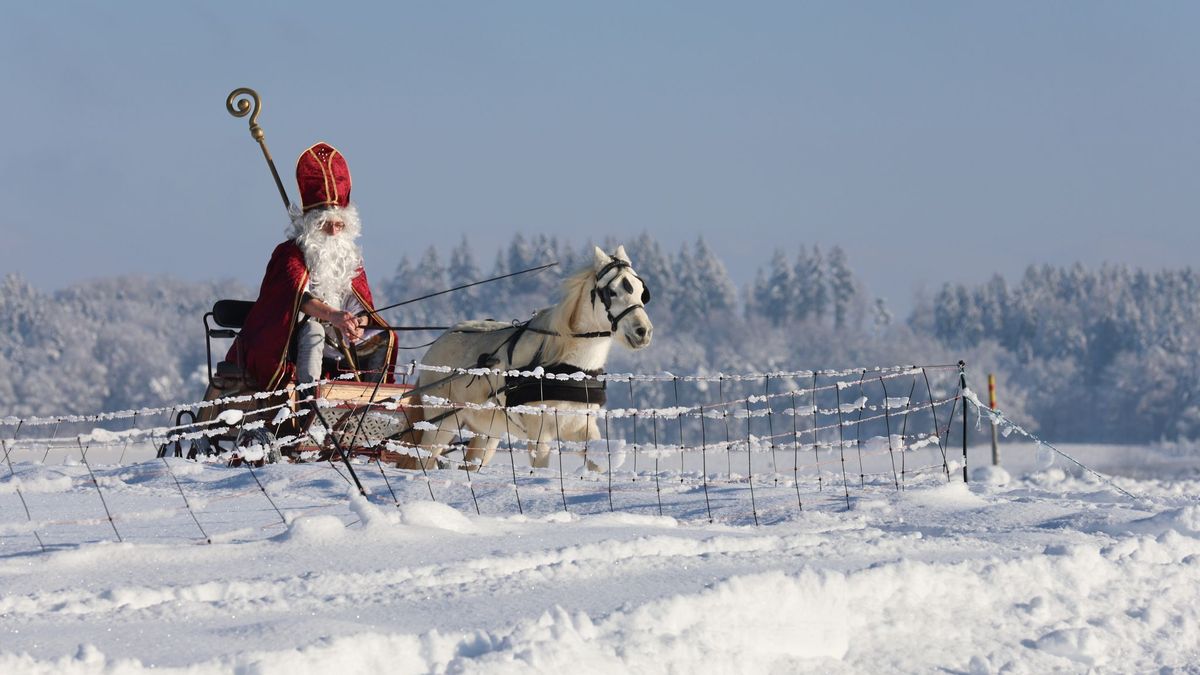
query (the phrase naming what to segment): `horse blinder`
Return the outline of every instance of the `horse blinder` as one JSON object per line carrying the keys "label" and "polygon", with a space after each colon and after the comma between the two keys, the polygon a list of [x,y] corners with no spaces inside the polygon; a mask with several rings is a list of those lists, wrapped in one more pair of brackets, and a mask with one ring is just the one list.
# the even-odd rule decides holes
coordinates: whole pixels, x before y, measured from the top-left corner
{"label": "horse blinder", "polygon": [[[651,292],[643,279],[632,271],[630,264],[618,259],[614,259],[595,274],[596,284],[592,290],[592,304],[599,297],[608,315],[613,332],[617,330],[617,326],[621,319],[631,312],[648,304],[651,298]],[[616,277],[607,284],[603,285],[599,283],[609,271],[615,268],[631,268],[631,274],[641,282],[643,286],[639,304],[632,304],[628,306],[615,317],[611,314],[611,305],[614,293],[610,285],[616,281]],[[633,289],[627,278],[624,283],[624,287],[627,293],[632,293]]]}

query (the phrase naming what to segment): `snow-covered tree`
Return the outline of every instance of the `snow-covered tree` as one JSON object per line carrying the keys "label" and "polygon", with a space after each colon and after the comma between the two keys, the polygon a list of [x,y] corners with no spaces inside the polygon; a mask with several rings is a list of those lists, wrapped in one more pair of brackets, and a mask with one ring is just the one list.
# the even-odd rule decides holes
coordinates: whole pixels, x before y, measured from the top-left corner
{"label": "snow-covered tree", "polygon": [[[451,252],[448,273],[448,280],[451,286],[458,286],[482,280],[482,274],[475,258],[474,252],[467,239],[464,235]],[[449,300],[454,310],[455,316],[459,318],[469,318],[477,316],[480,306],[480,298],[484,291],[485,286],[475,286],[455,292]]]}
{"label": "snow-covered tree", "polygon": [[774,325],[785,324],[796,317],[798,300],[794,269],[785,252],[780,249],[775,249],[765,275],[760,271],[753,290],[751,309],[769,320]]}
{"label": "snow-covered tree", "polygon": [[829,284],[832,300],[834,315],[834,326],[838,329],[846,328],[853,308],[860,303],[857,285],[854,276],[849,267],[845,253],[840,247],[835,246],[831,249],[828,262],[829,272]]}
{"label": "snow-covered tree", "polygon": [[828,315],[830,296],[824,259],[819,246],[814,246],[810,253],[802,247],[796,260],[794,276],[796,287],[795,295],[797,299],[797,318],[802,320],[810,318],[820,321]]}

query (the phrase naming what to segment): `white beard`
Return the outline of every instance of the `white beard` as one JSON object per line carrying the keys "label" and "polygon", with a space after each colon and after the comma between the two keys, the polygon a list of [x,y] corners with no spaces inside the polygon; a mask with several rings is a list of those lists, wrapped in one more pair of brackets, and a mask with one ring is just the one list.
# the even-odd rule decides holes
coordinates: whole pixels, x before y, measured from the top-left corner
{"label": "white beard", "polygon": [[[309,292],[335,308],[343,308],[345,300],[351,294],[351,283],[362,264],[361,250],[356,242],[362,230],[356,207],[350,207],[314,210],[300,216],[294,221],[290,233],[291,237],[303,252],[309,272]],[[345,229],[334,235],[328,235],[322,229],[327,221],[334,216],[345,224]]]}

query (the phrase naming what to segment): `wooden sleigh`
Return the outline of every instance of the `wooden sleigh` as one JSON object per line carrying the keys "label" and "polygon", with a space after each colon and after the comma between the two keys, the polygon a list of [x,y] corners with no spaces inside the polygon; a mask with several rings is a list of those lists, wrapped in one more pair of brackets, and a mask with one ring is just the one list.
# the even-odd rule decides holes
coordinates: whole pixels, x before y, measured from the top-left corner
{"label": "wooden sleigh", "polygon": [[231,463],[324,460],[341,454],[366,455],[402,466],[415,463],[415,452],[388,450],[406,442],[414,421],[420,418],[420,411],[407,405],[417,392],[411,385],[339,380],[324,382],[301,392],[293,384],[278,392],[260,392],[238,364],[222,361],[212,366],[212,340],[236,338],[253,301],[219,299],[204,317],[208,380],[204,402],[195,409],[181,410],[176,416],[177,438],[159,448],[159,457],[171,454],[195,459],[206,456],[225,456]]}

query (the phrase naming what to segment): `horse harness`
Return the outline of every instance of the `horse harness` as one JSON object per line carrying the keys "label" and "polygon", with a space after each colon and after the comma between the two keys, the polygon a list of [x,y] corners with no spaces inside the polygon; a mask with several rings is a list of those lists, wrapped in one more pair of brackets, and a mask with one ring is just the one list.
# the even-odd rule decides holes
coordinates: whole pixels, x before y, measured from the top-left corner
{"label": "horse harness", "polygon": [[[506,375],[502,386],[492,392],[491,399],[505,393],[506,407],[548,400],[566,401],[602,405],[606,404],[606,382],[597,378],[605,373],[603,369],[584,370],[570,363],[542,364],[543,342],[529,363],[513,370],[525,372],[541,367],[543,375],[539,377],[528,375]],[[614,258],[596,273],[594,286],[590,293],[593,306],[598,298],[605,309],[612,330],[581,333],[573,333],[571,337],[588,339],[610,337],[617,329],[619,322],[632,312],[649,302],[651,294],[644,281],[634,273],[643,286],[640,302],[632,303],[614,316],[612,309],[614,292],[612,285],[620,275],[620,270],[632,267],[628,262]],[[532,319],[512,326],[515,330],[490,353],[481,353],[476,367],[491,367],[497,352],[507,347],[508,364],[512,364],[517,343],[526,332],[555,337],[561,337],[558,333],[531,325]],[[579,379],[547,379],[544,375],[570,375],[581,371],[588,377]],[[613,270],[617,271],[607,283],[601,283]]]}
{"label": "horse harness", "polygon": [[[506,375],[504,383],[492,396],[505,393],[505,405],[509,407],[547,400],[569,401],[602,405],[606,403],[606,381],[595,379],[604,373],[603,368],[583,371],[580,367],[568,363],[552,364],[541,364],[544,339],[530,363],[514,370],[525,372],[541,367],[543,372],[541,378],[530,375]],[[520,325],[507,342],[509,363],[511,364],[516,344],[522,333],[526,331],[553,336],[558,336],[554,332],[530,326],[528,321]],[[547,380],[546,375],[569,375],[581,371],[589,377],[583,379]],[[610,331],[574,334],[573,337],[595,338],[612,336]]]}
{"label": "horse harness", "polygon": [[[603,369],[582,371],[579,367],[568,363],[552,364],[542,364],[544,340],[529,363],[524,366],[511,369],[520,372],[528,372],[540,367],[543,373],[541,377],[530,375],[503,375],[504,382],[498,389],[494,389],[489,398],[496,399],[501,393],[505,394],[505,406],[509,407],[547,400],[569,401],[602,405],[606,403],[606,382],[595,378],[604,373]],[[497,363],[496,354],[507,347],[508,364],[512,364],[517,343],[526,332],[557,337],[558,333],[533,326],[530,320],[512,325],[513,332],[491,352],[481,353],[475,367],[492,368]],[[581,371],[589,377],[584,379],[548,380],[545,375],[570,375]],[[586,333],[574,333],[571,337],[584,338],[598,338],[611,336],[610,330]],[[481,376],[474,375],[472,381]]]}

